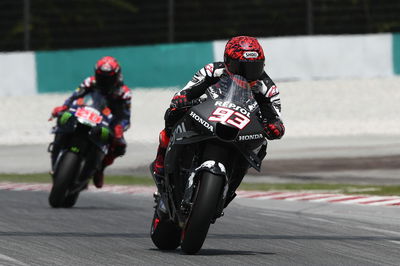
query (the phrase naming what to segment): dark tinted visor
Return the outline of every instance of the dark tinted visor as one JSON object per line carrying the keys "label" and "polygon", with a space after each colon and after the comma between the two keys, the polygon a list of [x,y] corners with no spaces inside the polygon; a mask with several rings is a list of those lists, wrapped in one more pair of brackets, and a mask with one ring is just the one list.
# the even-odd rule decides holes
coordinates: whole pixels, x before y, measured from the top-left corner
{"label": "dark tinted visor", "polygon": [[97,85],[102,91],[107,92],[111,91],[115,88],[117,81],[118,76],[116,75],[107,75],[97,74],[96,72],[96,83]]}
{"label": "dark tinted visor", "polygon": [[229,69],[232,73],[237,74],[246,78],[247,80],[252,81],[258,80],[263,72],[264,68],[264,60],[244,61],[239,61],[233,60],[230,63]]}

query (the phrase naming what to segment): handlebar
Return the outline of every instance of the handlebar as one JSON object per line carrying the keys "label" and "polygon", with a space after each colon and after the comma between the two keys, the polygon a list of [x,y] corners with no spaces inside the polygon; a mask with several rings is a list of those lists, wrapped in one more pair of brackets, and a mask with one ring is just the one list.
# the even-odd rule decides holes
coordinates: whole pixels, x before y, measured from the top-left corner
{"label": "handlebar", "polygon": [[203,102],[207,100],[203,98],[199,98],[192,100],[188,102],[185,106],[182,106],[178,108],[176,105],[172,104],[170,106],[171,109],[175,110],[179,110],[187,108],[203,103]]}

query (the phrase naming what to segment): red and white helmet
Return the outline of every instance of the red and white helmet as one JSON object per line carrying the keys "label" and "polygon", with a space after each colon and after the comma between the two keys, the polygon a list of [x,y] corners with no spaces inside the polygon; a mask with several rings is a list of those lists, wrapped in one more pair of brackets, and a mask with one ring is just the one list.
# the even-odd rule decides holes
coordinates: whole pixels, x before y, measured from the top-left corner
{"label": "red and white helmet", "polygon": [[95,73],[96,85],[99,89],[105,93],[110,93],[117,88],[118,84],[120,80],[121,68],[119,64],[115,58],[110,56],[106,56],[97,61],[95,68]]}
{"label": "red and white helmet", "polygon": [[253,37],[245,36],[238,36],[230,39],[227,43],[225,47],[224,56],[224,61],[226,68],[230,73],[240,75],[244,77],[250,81],[254,81],[259,79],[264,70],[265,58],[263,50],[257,39]]}

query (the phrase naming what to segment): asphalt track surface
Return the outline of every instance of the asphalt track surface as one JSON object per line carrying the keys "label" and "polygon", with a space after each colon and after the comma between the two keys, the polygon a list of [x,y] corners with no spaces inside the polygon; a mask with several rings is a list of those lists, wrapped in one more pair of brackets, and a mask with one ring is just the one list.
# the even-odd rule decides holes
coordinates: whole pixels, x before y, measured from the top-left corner
{"label": "asphalt track surface", "polygon": [[[183,255],[179,249],[171,252],[163,252],[156,249],[148,235],[152,213],[153,199],[149,196],[84,192],[73,209],[51,209],[47,202],[48,192],[14,191],[0,190],[0,265],[400,265],[400,216],[399,207],[369,206],[360,206],[345,204],[317,203],[271,200],[237,199],[226,209],[225,215],[212,225],[202,250],[195,256]],[[317,139],[306,141],[289,140],[270,144],[269,157],[261,174],[251,172],[246,179],[251,182],[340,182],[394,184],[399,184],[400,163],[400,141],[398,137],[378,139],[356,137],[337,139]],[[48,155],[45,151],[45,145],[0,146],[1,172],[23,173],[46,172],[49,166]],[[148,162],[154,158],[155,144],[132,145],[126,156],[118,160],[107,172],[115,174],[128,174],[146,172]]]}
{"label": "asphalt track surface", "polygon": [[259,201],[252,199],[237,199],[225,210],[225,216],[217,220],[216,224],[212,225],[202,250],[195,256],[184,255],[179,248],[175,251],[165,252],[156,249],[149,236],[149,231],[153,202],[150,196],[86,192],[82,194],[76,206],[71,209],[53,209],[48,206],[47,200],[48,192],[10,191],[0,191],[0,265],[399,265],[400,257],[400,215],[397,207],[382,207],[274,201]]}

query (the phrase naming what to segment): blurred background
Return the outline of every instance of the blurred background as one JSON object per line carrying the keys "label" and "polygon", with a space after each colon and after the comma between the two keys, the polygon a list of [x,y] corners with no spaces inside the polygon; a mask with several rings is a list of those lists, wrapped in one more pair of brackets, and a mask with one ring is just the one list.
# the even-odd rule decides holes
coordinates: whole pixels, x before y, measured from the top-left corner
{"label": "blurred background", "polygon": [[[229,38],[236,35],[249,35],[258,37],[266,52],[266,70],[281,91],[282,114],[288,132],[282,140],[270,142],[269,167],[275,176],[285,168],[287,175],[295,173],[312,176],[313,169],[300,169],[298,165],[316,165],[306,161],[288,165],[288,160],[316,160],[342,158],[369,158],[368,165],[377,158],[390,158],[379,165],[380,169],[390,168],[389,177],[395,179],[400,173],[395,166],[400,160],[400,107],[400,0],[375,1],[371,0],[299,0],[197,1],[167,0],[144,1],[122,0],[1,0],[0,5],[0,129],[2,172],[45,172],[49,163],[48,155],[44,152],[46,144],[51,141],[51,124],[47,120],[53,107],[62,104],[65,98],[88,76],[92,75],[95,61],[106,55],[114,56],[120,61],[126,84],[133,90],[132,127],[126,134],[129,145],[127,156],[117,161],[114,168],[126,173],[141,169],[154,158],[159,133],[163,126],[163,114],[173,94],[190,80],[195,71],[211,61],[222,61],[223,48]],[[26,168],[5,163],[8,158],[14,158],[26,153],[38,155],[25,162]],[[339,168],[334,172],[345,179],[350,173],[338,174]],[[355,170],[365,169],[365,163],[360,163]],[[279,169],[272,169],[275,164],[282,165]]]}
{"label": "blurred background", "polygon": [[184,1],[176,0],[135,1],[131,0],[100,0],[96,1],[82,0],[2,0],[0,4],[0,33],[2,37],[0,43],[0,51],[31,50],[47,50],[117,46],[143,45],[165,43],[209,41],[220,39],[227,39],[232,36],[245,34],[262,37],[331,34],[360,34],[390,32],[400,32],[400,2],[396,0],[375,1],[371,0],[250,0],[246,1],[224,0],[217,1],[203,0]]}

